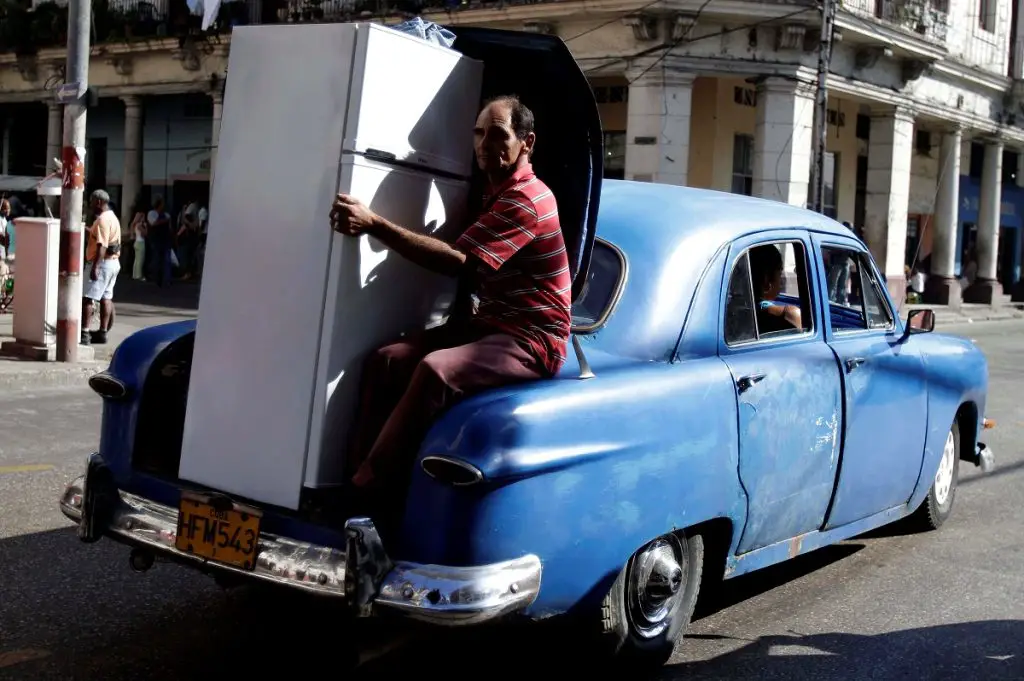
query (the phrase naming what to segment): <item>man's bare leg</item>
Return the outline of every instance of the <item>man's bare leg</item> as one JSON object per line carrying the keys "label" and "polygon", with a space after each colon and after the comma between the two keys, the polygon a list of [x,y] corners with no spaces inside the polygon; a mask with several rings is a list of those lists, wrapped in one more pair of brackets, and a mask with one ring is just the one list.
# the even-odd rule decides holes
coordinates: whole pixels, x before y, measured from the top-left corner
{"label": "man's bare leg", "polygon": [[100,331],[107,333],[112,325],[114,316],[114,307],[113,300],[103,299],[100,302]]}
{"label": "man's bare leg", "polygon": [[88,298],[83,298],[82,303],[81,336],[81,343],[87,344],[91,341],[89,330],[91,323],[94,309],[92,300]]}

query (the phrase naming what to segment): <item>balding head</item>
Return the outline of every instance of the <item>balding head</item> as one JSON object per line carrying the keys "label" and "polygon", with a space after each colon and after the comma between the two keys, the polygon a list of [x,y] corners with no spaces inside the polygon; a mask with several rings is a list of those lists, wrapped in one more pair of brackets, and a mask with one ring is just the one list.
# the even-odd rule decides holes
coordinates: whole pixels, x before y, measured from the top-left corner
{"label": "balding head", "polygon": [[532,111],[524,105],[513,95],[506,95],[491,99],[484,106],[478,116],[474,130],[474,140],[476,156],[479,168],[487,173],[492,182],[499,182],[503,176],[511,175],[520,165],[528,162],[535,143],[534,118]]}

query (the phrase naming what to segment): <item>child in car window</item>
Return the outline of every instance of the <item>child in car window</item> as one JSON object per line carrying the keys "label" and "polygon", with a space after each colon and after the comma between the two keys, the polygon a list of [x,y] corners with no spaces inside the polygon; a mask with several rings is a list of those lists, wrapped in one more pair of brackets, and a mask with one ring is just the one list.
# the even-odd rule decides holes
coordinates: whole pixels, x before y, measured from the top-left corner
{"label": "child in car window", "polygon": [[782,255],[775,245],[765,245],[751,249],[749,259],[754,292],[756,299],[757,321],[759,332],[764,333],[797,329],[802,329],[801,310],[797,306],[776,302],[775,298],[781,293],[782,285],[783,263]]}

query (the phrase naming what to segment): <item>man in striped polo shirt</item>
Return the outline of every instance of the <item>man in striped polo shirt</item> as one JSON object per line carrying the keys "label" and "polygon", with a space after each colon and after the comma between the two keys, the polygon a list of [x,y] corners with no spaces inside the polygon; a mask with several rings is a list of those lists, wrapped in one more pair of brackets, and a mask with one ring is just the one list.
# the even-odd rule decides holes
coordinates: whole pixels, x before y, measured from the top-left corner
{"label": "man in striped polo shirt", "polygon": [[416,452],[434,418],[457,399],[488,388],[553,376],[564,363],[570,326],[571,280],[554,194],[532,171],[531,156],[535,141],[533,113],[513,95],[491,99],[480,112],[474,130],[476,162],[487,177],[489,185],[482,214],[452,244],[388,222],[351,196],[338,195],[331,210],[332,228],[346,235],[370,234],[403,257],[433,271],[459,278],[474,289],[475,307],[468,315],[452,315],[445,325],[379,349],[369,356],[363,375],[360,411],[347,462],[353,487],[368,495],[363,498],[384,503],[378,489],[386,485],[400,498]]}

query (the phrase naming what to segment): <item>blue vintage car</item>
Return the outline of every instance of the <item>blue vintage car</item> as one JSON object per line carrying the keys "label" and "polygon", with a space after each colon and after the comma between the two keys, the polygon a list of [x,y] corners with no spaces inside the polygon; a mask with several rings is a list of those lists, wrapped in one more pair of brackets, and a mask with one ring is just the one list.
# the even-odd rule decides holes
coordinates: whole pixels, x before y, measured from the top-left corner
{"label": "blue vintage car", "polygon": [[[89,456],[85,475],[69,484],[59,503],[86,542],[106,537],[130,546],[132,567],[147,570],[159,556],[222,577],[277,583],[335,599],[357,617],[389,612],[440,625],[470,625],[512,616],[541,619],[569,613],[600,632],[608,650],[624,659],[663,662],[690,620],[704,574],[730,579],[905,518],[923,528],[939,528],[953,508],[961,459],[988,468],[993,455],[982,442],[987,385],[987,359],[969,340],[933,333],[932,311],[915,311],[902,321],[865,245],[837,222],[797,207],[724,193],[646,183],[600,180],[600,125],[579,131],[578,111],[567,109],[564,141],[575,146],[557,157],[590,169],[557,186],[577,278],[572,355],[557,378],[480,393],[452,407],[432,426],[415,462],[401,535],[385,544],[369,517],[330,519],[311,502],[295,512],[219,494],[227,514],[238,502],[260,507],[259,536],[247,537],[252,564],[231,567],[181,549],[179,511],[183,495],[214,492],[176,477],[196,323],[183,321],[142,330],[120,344],[108,369],[89,380],[104,401],[100,449]],[[552,95],[537,121],[554,119],[565,98],[590,91],[574,63],[561,74],[579,88]],[[568,52],[557,38],[519,35],[521,48],[543,48],[569,65]],[[507,34],[456,29],[460,40],[509,45]]]}

